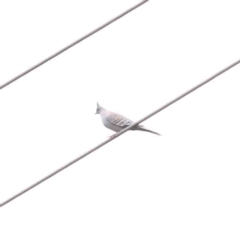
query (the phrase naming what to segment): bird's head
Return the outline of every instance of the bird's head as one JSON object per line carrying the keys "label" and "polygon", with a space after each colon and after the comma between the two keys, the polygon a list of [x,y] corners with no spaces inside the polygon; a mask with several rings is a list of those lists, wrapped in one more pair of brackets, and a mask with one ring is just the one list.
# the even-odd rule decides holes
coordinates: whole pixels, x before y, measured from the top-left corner
{"label": "bird's head", "polygon": [[97,107],[95,115],[96,114],[100,114],[101,111],[105,109],[102,107],[97,103]]}

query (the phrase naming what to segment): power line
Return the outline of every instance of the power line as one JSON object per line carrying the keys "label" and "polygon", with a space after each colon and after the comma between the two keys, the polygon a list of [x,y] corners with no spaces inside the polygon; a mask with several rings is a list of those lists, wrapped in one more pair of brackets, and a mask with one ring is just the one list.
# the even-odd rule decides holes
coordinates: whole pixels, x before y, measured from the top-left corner
{"label": "power line", "polygon": [[1,207],[7,204],[25,193],[42,183],[55,175],[60,172],[77,162],[85,157],[113,140],[132,128],[137,125],[150,118],[161,111],[173,104],[194,91],[206,84],[225,72],[232,68],[240,63],[240,59],[232,64],[215,74],[206,80],[197,85],[179,96],[171,101],[167,103],[158,109],[136,122],[130,126],[122,130],[114,135],[116,137],[107,140],[101,143],[88,151],[77,158],[58,169],[35,183],[13,196],[0,204],[0,208]]}
{"label": "power line", "polygon": [[79,43],[88,38],[99,31],[103,29],[114,22],[121,18],[132,11],[136,9],[145,3],[149,1],[147,0],[145,0],[130,8],[124,12],[107,22],[96,29],[87,34],[79,39],[68,45],[62,49],[50,56],[43,60],[37,64],[33,66],[27,70],[18,75],[7,82],[0,86],[0,89],[2,89],[14,82],[22,77],[26,75],[32,71],[36,69],[42,65],[56,57]]}

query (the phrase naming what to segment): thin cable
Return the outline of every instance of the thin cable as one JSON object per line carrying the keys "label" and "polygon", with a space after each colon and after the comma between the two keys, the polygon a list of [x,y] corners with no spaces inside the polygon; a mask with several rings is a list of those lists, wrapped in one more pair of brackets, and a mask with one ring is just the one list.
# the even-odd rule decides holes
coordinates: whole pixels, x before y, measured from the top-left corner
{"label": "thin cable", "polygon": [[7,82],[0,86],[0,89],[2,89],[29,73],[47,62],[51,60],[57,56],[81,42],[106,27],[127,14],[136,9],[145,3],[149,1],[147,0],[145,0],[130,8],[121,14],[102,25],[96,29],[92,31],[86,35],[75,41],[57,52],[43,60],[37,64],[33,66],[27,70],[23,72]]}
{"label": "thin cable", "polygon": [[60,172],[77,162],[93,152],[110,142],[114,139],[125,133],[127,131],[158,113],[171,105],[186,96],[204,85],[217,77],[232,68],[240,63],[240,59],[217,73],[206,80],[187,91],[171,101],[161,107],[128,127],[115,134],[115,137],[107,140],[103,142],[95,147],[91,149],[77,158],[58,169],[30,186],[0,204],[0,208],[1,207],[5,205],[18,197],[32,189],[55,175]]}

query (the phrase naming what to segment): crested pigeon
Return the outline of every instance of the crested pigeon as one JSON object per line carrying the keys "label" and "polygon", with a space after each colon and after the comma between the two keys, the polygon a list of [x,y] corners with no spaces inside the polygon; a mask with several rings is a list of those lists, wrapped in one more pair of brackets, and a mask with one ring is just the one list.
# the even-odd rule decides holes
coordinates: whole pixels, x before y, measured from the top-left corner
{"label": "crested pigeon", "polygon": [[[134,122],[127,118],[121,115],[107,110],[101,106],[97,103],[97,109],[95,114],[100,114],[102,121],[103,125],[113,131],[118,132],[127,127],[133,124]],[[161,135],[161,134],[145,128],[141,125],[137,125],[130,130],[138,130],[152,133],[157,135]],[[111,139],[114,135],[110,137]]]}

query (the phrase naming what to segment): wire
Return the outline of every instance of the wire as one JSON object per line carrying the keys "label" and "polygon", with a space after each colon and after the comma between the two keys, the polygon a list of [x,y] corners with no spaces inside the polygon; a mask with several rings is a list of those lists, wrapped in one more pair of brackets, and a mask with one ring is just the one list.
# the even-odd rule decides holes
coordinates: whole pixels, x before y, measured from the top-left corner
{"label": "wire", "polygon": [[74,46],[93,35],[94,34],[103,29],[114,22],[121,18],[132,11],[136,9],[145,3],[149,1],[147,0],[145,0],[130,8],[124,12],[107,22],[96,29],[87,34],[79,39],[68,45],[62,49],[50,56],[43,60],[37,64],[33,66],[27,70],[18,75],[7,82],[0,86],[0,89],[2,89],[14,82],[22,77],[26,75],[32,71],[36,69],[42,65],[56,57],[64,52]]}
{"label": "wire", "polygon": [[70,162],[38,181],[5,201],[0,204],[0,208],[1,207],[7,204],[25,193],[42,183],[70,166],[82,159],[111,141],[123,134],[135,126],[139,124],[153,116],[171,105],[201,87],[217,77],[232,68],[240,63],[240,59],[232,64],[215,74],[206,80],[197,85],[179,96],[171,101],[167,103],[158,109],[136,122],[130,126],[122,130],[114,135],[114,138],[109,139],[101,143],[83,154],[77,158]]}

